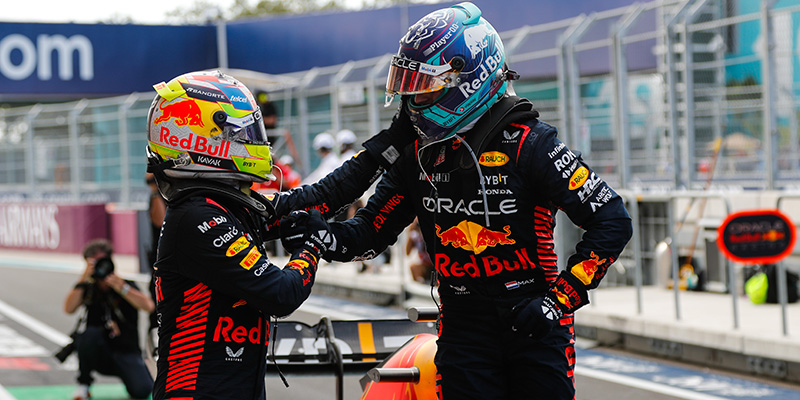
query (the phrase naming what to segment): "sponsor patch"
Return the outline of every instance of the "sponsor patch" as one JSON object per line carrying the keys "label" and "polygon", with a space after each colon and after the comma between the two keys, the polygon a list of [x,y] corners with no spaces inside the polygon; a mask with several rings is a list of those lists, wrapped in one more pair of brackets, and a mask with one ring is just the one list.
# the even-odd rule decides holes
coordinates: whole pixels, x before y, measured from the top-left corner
{"label": "sponsor patch", "polygon": [[240,264],[244,269],[249,270],[253,267],[258,259],[262,256],[255,246],[254,246],[240,263]]}
{"label": "sponsor patch", "polygon": [[206,233],[208,231],[212,228],[220,224],[227,222],[226,217],[219,215],[221,216],[215,216],[209,221],[204,222],[197,226],[198,230],[202,233]]}
{"label": "sponsor patch", "polygon": [[570,272],[582,282],[586,285],[590,285],[595,276],[599,266],[604,264],[607,260],[607,258],[599,259],[599,256],[592,251],[590,255],[592,258],[580,262],[571,267]]}
{"label": "sponsor patch", "polygon": [[246,237],[242,236],[229,246],[226,252],[226,257],[232,257],[250,246],[250,242],[248,241]]}
{"label": "sponsor patch", "polygon": [[491,167],[495,167],[502,166],[508,163],[509,159],[508,155],[501,152],[492,151],[490,152],[486,152],[481,154],[479,158],[479,164],[484,166]]}
{"label": "sponsor patch", "polygon": [[569,190],[575,190],[583,186],[587,180],[589,176],[589,171],[586,167],[582,166],[576,170],[570,178],[569,183]]}

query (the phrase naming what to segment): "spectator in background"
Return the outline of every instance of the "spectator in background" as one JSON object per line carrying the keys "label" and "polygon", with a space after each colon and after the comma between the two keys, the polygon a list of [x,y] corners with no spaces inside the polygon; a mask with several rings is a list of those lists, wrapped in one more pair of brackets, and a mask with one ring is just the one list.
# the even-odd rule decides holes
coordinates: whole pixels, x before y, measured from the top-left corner
{"label": "spectator in background", "polygon": [[[301,179],[299,173],[293,170],[293,158],[288,154],[278,159],[277,157],[273,158],[273,164],[278,170],[276,175],[278,179],[273,181],[259,182],[254,182],[251,189],[265,194],[280,191],[284,191],[299,186]],[[277,109],[274,103],[270,101],[267,92],[257,92],[256,99],[262,112],[262,120],[268,136],[269,141],[274,144],[279,136],[277,129],[278,116]],[[288,157],[291,162],[284,162],[284,157]]]}
{"label": "spectator in background", "polygon": [[282,171],[283,179],[282,190],[287,190],[299,186],[302,180],[302,178],[298,172],[294,168],[294,159],[291,155],[285,154],[280,157],[278,162],[276,163]]}
{"label": "spectator in background", "polygon": [[[342,129],[336,135],[336,140],[339,151],[339,162],[343,163],[352,157],[357,153],[354,148],[356,137],[355,133],[351,130],[347,129]],[[363,199],[359,199],[350,206],[346,211],[341,213],[336,216],[335,220],[342,221],[353,217],[359,208],[363,207],[364,203]]]}
{"label": "spectator in background", "polygon": [[304,184],[309,184],[317,182],[335,169],[341,164],[340,160],[333,151],[335,145],[335,141],[332,135],[326,132],[322,132],[315,136],[312,145],[313,149],[316,151],[320,158],[320,162],[317,168],[304,178],[302,182]]}
{"label": "spectator in background", "polygon": [[277,126],[277,110],[273,102],[270,101],[267,92],[258,92],[256,96],[257,101],[262,112],[262,117],[264,125],[267,130],[269,135],[269,130],[274,130]]}
{"label": "spectator in background", "polygon": [[90,386],[94,382],[93,372],[121,378],[129,395],[133,398],[146,398],[150,395],[153,385],[153,380],[144,362],[139,345],[138,310],[153,312],[155,304],[148,296],[141,292],[133,281],[124,280],[114,273],[114,265],[110,258],[113,252],[112,244],[104,239],[92,240],[84,247],[83,256],[86,262],[86,267],[80,280],[68,294],[64,304],[64,311],[68,314],[72,314],[82,306],[86,307],[86,327],[75,339],[75,347],[78,355],[79,365],[78,386],[72,398],[76,400],[91,399]]}
{"label": "spectator in background", "polygon": [[338,132],[336,136],[336,140],[339,147],[340,159],[342,163],[356,154],[354,147],[356,140],[356,136],[352,130],[347,129],[343,129]]}

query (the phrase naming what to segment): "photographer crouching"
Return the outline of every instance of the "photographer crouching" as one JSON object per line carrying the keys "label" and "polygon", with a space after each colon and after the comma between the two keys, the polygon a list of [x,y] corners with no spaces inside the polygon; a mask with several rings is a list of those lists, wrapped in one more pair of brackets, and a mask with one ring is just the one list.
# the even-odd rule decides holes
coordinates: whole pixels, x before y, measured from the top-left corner
{"label": "photographer crouching", "polygon": [[[147,398],[152,392],[153,380],[144,362],[139,345],[138,309],[150,313],[154,308],[154,303],[147,295],[141,292],[133,281],[124,280],[114,273],[114,265],[111,259],[113,248],[109,241],[101,239],[91,241],[84,247],[83,256],[86,261],[86,268],[80,280],[68,294],[64,304],[65,313],[72,314],[84,305],[86,309],[84,330],[80,332],[80,320],[73,336],[74,348],[77,352],[79,363],[78,387],[72,399],[79,400],[87,399],[91,397],[89,388],[94,379],[92,375],[93,371],[103,375],[116,376],[122,379],[128,393],[133,398]],[[64,358],[70,354],[66,347],[57,357]]]}

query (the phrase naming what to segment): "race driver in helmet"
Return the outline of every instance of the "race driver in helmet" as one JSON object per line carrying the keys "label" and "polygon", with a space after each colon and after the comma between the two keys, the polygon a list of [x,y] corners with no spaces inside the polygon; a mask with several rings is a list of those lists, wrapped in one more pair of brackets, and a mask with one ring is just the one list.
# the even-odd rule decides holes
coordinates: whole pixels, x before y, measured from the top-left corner
{"label": "race driver in helmet", "polygon": [[[272,318],[290,315],[310,294],[320,254],[337,248],[325,221],[347,207],[363,193],[382,171],[396,161],[401,148],[415,139],[413,132],[403,135],[411,121],[395,119],[392,125],[363,144],[368,150],[353,157],[319,182],[265,197],[249,189],[252,183],[275,179],[269,144],[259,108],[250,91],[236,79],[216,71],[188,73],[154,86],[157,93],[148,113],[148,171],[153,173],[167,205],[154,268],[159,332],[157,371],[153,399],[228,399],[265,400],[265,367]],[[264,243],[280,237],[290,257],[284,269],[272,264],[265,254]]]}
{"label": "race driver in helmet", "polygon": [[[383,176],[368,204],[351,219],[329,225],[339,245],[325,253],[325,257],[343,262],[379,254],[417,217],[437,274],[440,309],[438,349],[435,359],[439,396],[445,400],[544,399],[566,400],[575,398],[573,374],[575,363],[573,313],[590,302],[586,291],[595,288],[630,239],[633,225],[620,197],[572,150],[557,138],[556,128],[540,120],[530,101],[516,96],[508,81],[518,76],[508,68],[501,38],[473,3],[466,2],[428,14],[410,27],[391,63],[386,89],[389,101],[398,94],[419,138],[399,159],[396,165]],[[553,233],[558,209],[586,232],[562,272],[558,272]]]}

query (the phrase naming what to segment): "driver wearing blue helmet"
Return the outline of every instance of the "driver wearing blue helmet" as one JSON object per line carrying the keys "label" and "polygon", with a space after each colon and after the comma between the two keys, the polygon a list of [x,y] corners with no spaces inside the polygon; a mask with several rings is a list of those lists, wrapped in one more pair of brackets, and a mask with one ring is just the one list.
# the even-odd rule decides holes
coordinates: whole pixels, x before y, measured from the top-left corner
{"label": "driver wearing blue helmet", "polygon": [[[507,68],[502,40],[474,4],[466,2],[425,15],[409,29],[391,63],[387,83],[387,106],[395,95],[402,96],[398,119],[419,136],[415,144],[404,149],[394,167],[384,175],[367,205],[350,220],[330,224],[340,246],[325,253],[326,258],[343,261],[367,258],[383,251],[417,216],[430,258],[434,261],[441,304],[436,358],[439,397],[447,399],[573,399],[575,395],[573,374],[575,362],[573,312],[589,303],[587,291],[596,287],[631,237],[632,225],[621,198],[573,151],[557,138],[556,128],[540,120],[530,101],[516,96],[508,82],[518,76]],[[559,209],[586,231],[563,271],[558,270],[554,242],[555,215]]]}

